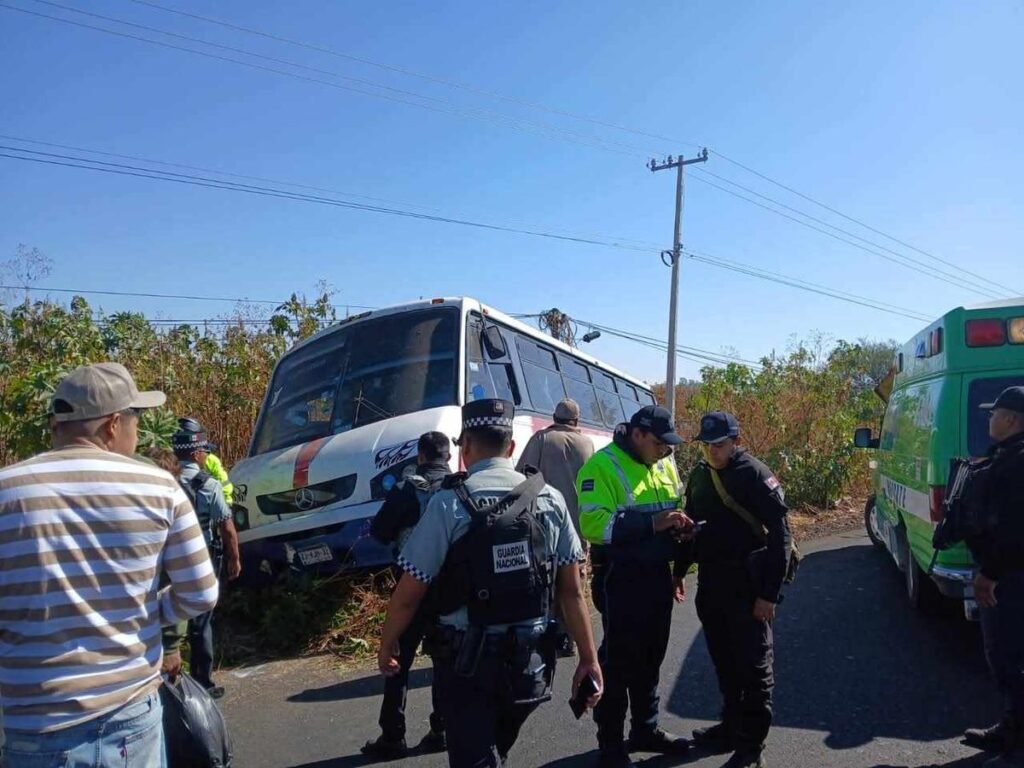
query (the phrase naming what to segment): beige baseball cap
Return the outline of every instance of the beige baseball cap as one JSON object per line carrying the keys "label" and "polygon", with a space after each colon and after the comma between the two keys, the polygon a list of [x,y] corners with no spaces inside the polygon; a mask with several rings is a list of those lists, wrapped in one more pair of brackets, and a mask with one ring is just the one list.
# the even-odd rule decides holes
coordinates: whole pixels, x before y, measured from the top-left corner
{"label": "beige baseball cap", "polygon": [[160,391],[140,392],[132,376],[124,366],[117,363],[107,362],[82,366],[69,373],[58,385],[51,400],[51,411],[58,422],[82,421],[99,418],[132,408],[145,409],[160,407],[166,402],[166,395]]}
{"label": "beige baseball cap", "polygon": [[579,420],[580,416],[580,409],[576,401],[570,398],[563,398],[556,406],[554,414],[554,418],[563,421]]}

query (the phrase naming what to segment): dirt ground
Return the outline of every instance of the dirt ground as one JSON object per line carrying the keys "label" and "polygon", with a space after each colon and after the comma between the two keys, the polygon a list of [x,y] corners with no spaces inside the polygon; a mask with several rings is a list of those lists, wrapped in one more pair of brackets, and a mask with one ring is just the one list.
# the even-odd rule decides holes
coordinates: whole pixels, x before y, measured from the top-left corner
{"label": "dirt ground", "polygon": [[833,509],[825,510],[807,508],[790,511],[789,518],[791,530],[798,542],[828,537],[834,534],[851,530],[863,526],[864,499],[842,498]]}

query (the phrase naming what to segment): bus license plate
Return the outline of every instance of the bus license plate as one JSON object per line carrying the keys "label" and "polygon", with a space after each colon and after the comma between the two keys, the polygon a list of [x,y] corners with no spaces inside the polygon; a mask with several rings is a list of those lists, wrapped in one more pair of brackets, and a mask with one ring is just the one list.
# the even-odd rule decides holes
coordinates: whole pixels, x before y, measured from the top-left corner
{"label": "bus license plate", "polygon": [[322,544],[317,546],[297,551],[299,558],[302,565],[307,566],[333,561],[333,552],[327,544]]}

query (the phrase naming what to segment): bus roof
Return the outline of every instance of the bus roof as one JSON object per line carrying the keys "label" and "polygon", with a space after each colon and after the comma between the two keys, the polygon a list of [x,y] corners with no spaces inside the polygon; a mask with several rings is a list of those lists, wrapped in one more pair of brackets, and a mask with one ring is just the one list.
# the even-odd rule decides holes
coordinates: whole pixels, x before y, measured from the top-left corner
{"label": "bus roof", "polygon": [[303,347],[340,329],[372,318],[377,318],[408,311],[440,306],[454,306],[460,309],[477,310],[484,315],[513,328],[517,331],[583,360],[646,390],[651,389],[647,383],[608,364],[595,357],[570,346],[522,322],[514,317],[470,297],[438,297],[389,306],[352,315],[322,330],[292,347],[281,358],[287,357]]}
{"label": "bus roof", "polygon": [[897,372],[896,383],[931,377],[946,372],[1017,369],[1024,370],[1024,343],[1004,343],[987,346],[967,343],[967,323],[974,320],[996,320],[1006,323],[1019,317],[1024,324],[1024,297],[958,307],[947,312],[916,334],[899,350],[895,363]]}

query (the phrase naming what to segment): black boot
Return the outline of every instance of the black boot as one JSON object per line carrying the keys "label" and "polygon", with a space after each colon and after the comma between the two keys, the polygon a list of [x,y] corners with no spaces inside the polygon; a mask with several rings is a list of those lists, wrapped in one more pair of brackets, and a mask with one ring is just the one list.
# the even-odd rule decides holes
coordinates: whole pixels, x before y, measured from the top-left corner
{"label": "black boot", "polygon": [[690,747],[690,741],[684,737],[671,734],[658,727],[652,730],[639,732],[631,731],[628,743],[628,751],[633,752],[649,752],[665,754],[684,754]]}
{"label": "black boot", "polygon": [[738,749],[721,768],[766,768],[766,764],[761,750],[749,749]]}
{"label": "black boot", "polygon": [[597,768],[636,768],[634,763],[631,760],[624,744],[620,743],[615,745],[605,745],[601,746],[597,762],[596,764]]}
{"label": "black boot", "polygon": [[392,739],[388,739],[383,734],[375,740],[367,742],[361,749],[361,753],[377,760],[393,760],[407,756],[409,752],[406,742],[404,738]]}
{"label": "black boot", "polygon": [[1004,719],[995,725],[984,729],[969,729],[964,733],[963,740],[966,745],[985,751],[1000,752],[1013,745],[1016,738],[1016,733],[1009,721]]}
{"label": "black boot", "polygon": [[707,727],[695,729],[692,734],[692,740],[695,746],[713,754],[729,752],[734,749],[734,739],[731,727],[725,722],[720,722],[715,725]]}
{"label": "black boot", "polygon": [[437,753],[446,751],[446,737],[444,731],[438,731],[431,728],[418,744],[418,750],[427,753]]}

